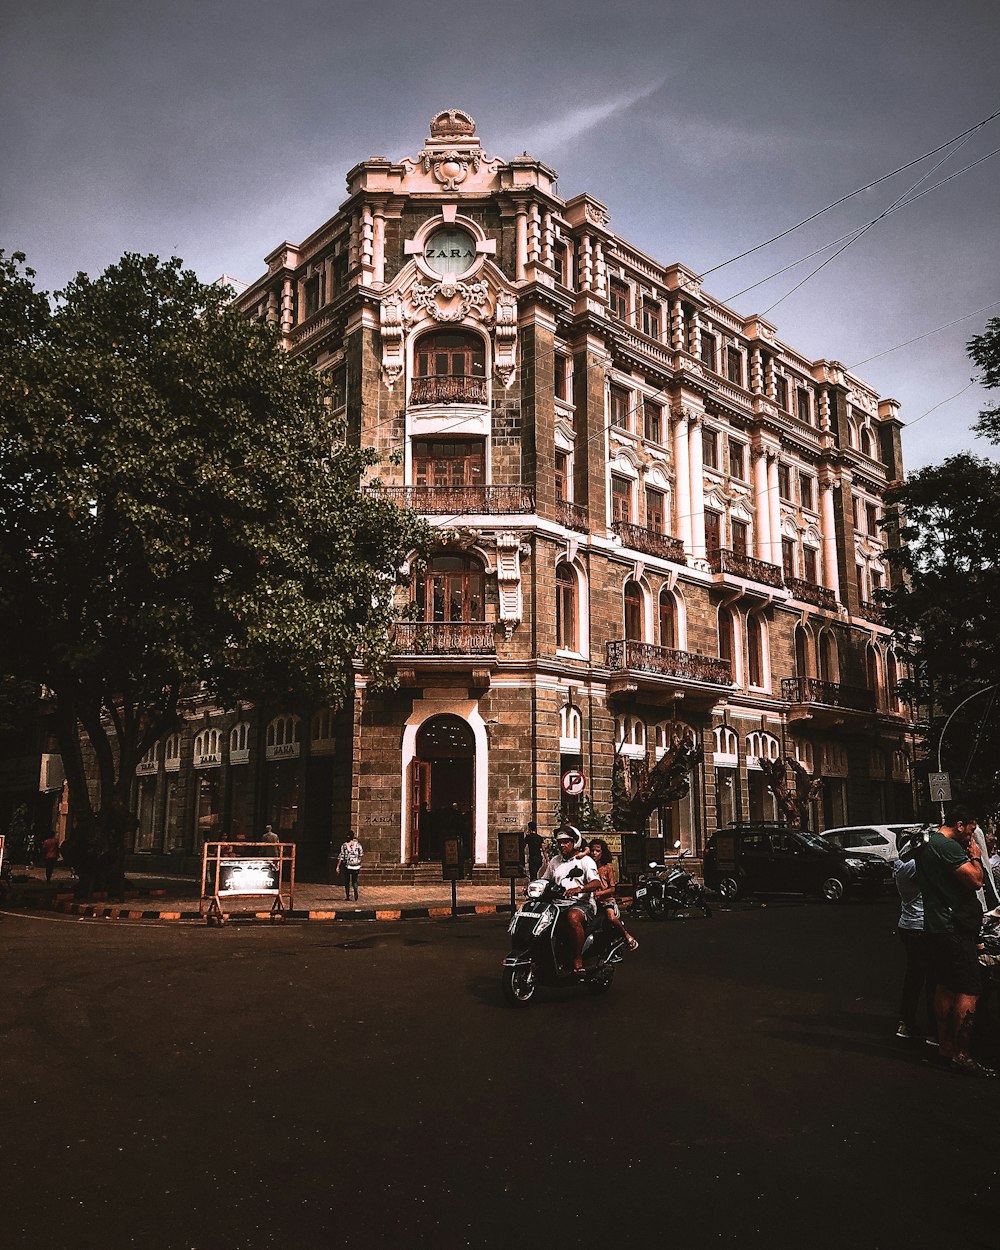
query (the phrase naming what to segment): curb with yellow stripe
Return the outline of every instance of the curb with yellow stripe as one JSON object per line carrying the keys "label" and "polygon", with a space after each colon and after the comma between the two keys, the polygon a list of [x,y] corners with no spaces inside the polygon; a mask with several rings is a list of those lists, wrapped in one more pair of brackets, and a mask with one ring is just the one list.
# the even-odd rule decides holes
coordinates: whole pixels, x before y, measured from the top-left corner
{"label": "curb with yellow stripe", "polygon": [[[159,910],[137,909],[126,904],[112,905],[73,902],[61,899],[40,903],[35,902],[25,903],[26,907],[89,918],[114,920],[204,921],[206,917],[197,910]],[[450,918],[452,914],[451,906],[434,906],[421,908],[380,908],[345,910],[291,910],[284,913],[286,919],[298,921],[334,921],[363,920],[386,921],[432,918]],[[510,903],[496,904],[459,905],[456,909],[455,916],[510,914]],[[225,913],[228,920],[260,919],[271,920],[271,911],[234,911]]]}

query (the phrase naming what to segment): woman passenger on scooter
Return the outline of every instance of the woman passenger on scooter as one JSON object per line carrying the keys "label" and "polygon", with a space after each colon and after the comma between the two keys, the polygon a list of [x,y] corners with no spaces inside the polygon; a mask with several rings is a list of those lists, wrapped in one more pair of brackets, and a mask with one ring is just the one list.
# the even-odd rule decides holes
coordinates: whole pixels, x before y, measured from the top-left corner
{"label": "woman passenger on scooter", "polygon": [[590,841],[590,854],[597,865],[602,887],[594,895],[598,907],[602,908],[604,916],[608,924],[620,931],[627,943],[630,951],[638,949],[638,941],[628,933],[621,919],[620,912],[615,896],[617,881],[613,857],[607,844],[603,839],[595,838]]}

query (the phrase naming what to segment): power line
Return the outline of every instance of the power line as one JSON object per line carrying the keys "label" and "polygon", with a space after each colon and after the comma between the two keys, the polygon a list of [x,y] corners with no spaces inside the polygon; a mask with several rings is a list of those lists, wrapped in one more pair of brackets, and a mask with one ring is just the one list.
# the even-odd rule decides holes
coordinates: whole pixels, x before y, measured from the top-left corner
{"label": "power line", "polygon": [[899,196],[884,210],[858,231],[853,237],[848,239],[835,253],[824,261],[799,282],[766,309],[762,315],[767,315],[782,302],[800,289],[813,277],[850,247],[855,242],[889,214],[904,204],[919,185],[966,143],[971,135],[966,135],[953,150],[948,152],[903,193]]}
{"label": "power line", "polygon": [[977,380],[974,379],[965,386],[951,396],[941,401],[926,411],[918,417],[906,423],[907,430],[917,423],[960,396],[973,386],[977,384]]}
{"label": "power line", "polygon": [[983,313],[1000,305],[1000,299],[988,305],[962,315],[932,330],[923,333],[873,355],[847,367],[852,370],[895,351],[940,332],[976,315]]}
{"label": "power line", "polygon": [[[818,254],[860,233],[864,228],[859,226],[787,264],[737,292],[725,298],[724,303],[728,303],[742,296]],[[984,156],[939,180],[930,186],[907,198],[895,207],[887,211],[886,216],[912,204],[918,199],[1000,153],[999,147]]]}
{"label": "power line", "polygon": [[827,212],[859,194],[902,172],[975,132],[1000,116],[1000,109],[973,126],[913,160],[861,187],[841,197],[769,239],[698,274],[699,280],[778,241]]}

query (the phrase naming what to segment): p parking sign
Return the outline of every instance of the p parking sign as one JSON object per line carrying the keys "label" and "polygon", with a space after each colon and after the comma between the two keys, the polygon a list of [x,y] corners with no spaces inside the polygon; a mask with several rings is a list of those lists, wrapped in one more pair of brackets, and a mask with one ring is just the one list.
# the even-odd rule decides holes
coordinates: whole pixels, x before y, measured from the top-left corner
{"label": "p parking sign", "polygon": [[561,787],[564,793],[571,796],[578,796],[584,793],[586,786],[586,779],[584,773],[578,769],[569,769],[561,776]]}

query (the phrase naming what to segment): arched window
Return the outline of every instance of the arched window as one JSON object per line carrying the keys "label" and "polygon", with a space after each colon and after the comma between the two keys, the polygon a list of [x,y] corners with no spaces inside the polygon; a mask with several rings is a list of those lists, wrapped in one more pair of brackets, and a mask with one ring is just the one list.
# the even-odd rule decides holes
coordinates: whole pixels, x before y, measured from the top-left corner
{"label": "arched window", "polygon": [[765,659],[766,631],[763,620],[759,613],[753,612],[747,616],[747,638],[748,650],[747,654],[749,685],[762,689],[765,685],[767,673]]}
{"label": "arched window", "polygon": [[242,721],[233,726],[230,732],[230,752],[237,751],[244,751],[248,749],[249,745],[250,724],[246,721]]}
{"label": "arched window", "polygon": [[631,716],[617,717],[616,726],[617,743],[620,754],[638,757],[645,755],[646,733],[645,722],[640,718]]}
{"label": "arched window", "polygon": [[173,733],[166,738],[164,745],[164,767],[167,772],[178,771],[180,766],[181,739],[179,733]]}
{"label": "arched window", "polygon": [[675,598],[669,589],[665,587],[661,592],[659,598],[659,645],[666,648],[676,649],[678,645],[677,612],[677,606]]}
{"label": "arched window", "polygon": [[[727,760],[735,761],[738,756],[738,739],[736,733],[728,726],[717,726],[713,731],[715,756],[723,756]],[[716,763],[721,762],[717,758]]]}
{"label": "arched window", "polygon": [[796,761],[809,771],[813,773],[814,767],[814,752],[812,743],[804,739],[796,739],[794,743],[794,754]]}
{"label": "arched window", "polygon": [[478,334],[456,330],[433,330],[421,336],[415,346],[414,371],[410,400],[411,404],[448,403],[487,403],[486,361],[485,342]]}
{"label": "arched window", "polygon": [[193,751],[194,767],[203,767],[209,764],[221,765],[221,732],[217,729],[204,729],[195,737]]}
{"label": "arched window", "polygon": [[873,459],[877,459],[877,443],[874,433],[869,425],[866,424],[861,427],[860,436],[860,450],[866,455]]}
{"label": "arched window", "polygon": [[560,751],[565,752],[580,752],[582,745],[582,720],[580,711],[575,705],[567,704],[560,709]]}
{"label": "arched window", "polygon": [[310,751],[312,755],[331,754],[335,751],[335,714],[332,708],[323,708],[313,714],[310,725]]}
{"label": "arched window", "polygon": [[736,669],[736,642],[735,619],[732,609],[725,607],[721,607],[718,614],[719,656],[731,664],[735,677]]}
{"label": "arched window", "polygon": [[880,681],[879,660],[876,650],[870,643],[866,649],[866,665],[867,683],[870,690],[878,695],[881,685]]}
{"label": "arched window", "polygon": [[747,735],[746,743],[747,763],[747,768],[759,768],[761,760],[773,761],[779,758],[780,744],[778,739],[774,735],[761,731],[754,731]]}
{"label": "arched window", "polygon": [[556,571],[556,640],[558,648],[573,651],[579,651],[577,583],[576,575],[570,565],[564,561],[558,564]]}
{"label": "arched window", "polygon": [[267,747],[290,747],[300,742],[300,721],[298,715],[278,715],[267,726],[266,743]]}
{"label": "arched window", "polygon": [[809,652],[809,640],[806,630],[801,626],[796,626],[794,633],[795,667],[796,675],[801,678],[807,678],[809,674],[808,656]]}
{"label": "arched window", "polygon": [[886,661],[886,689],[889,708],[894,711],[899,709],[899,693],[898,689],[899,675],[898,664],[894,652],[890,650],[887,654]]}
{"label": "arched window", "polygon": [[638,583],[630,579],[626,584],[624,590],[624,627],[626,640],[635,641],[643,641],[643,609],[644,605],[642,589]]}
{"label": "arched window", "polygon": [[833,682],[839,682],[839,658],[836,640],[831,631],[823,630],[820,636],[819,645],[819,676],[822,681]]}
{"label": "arched window", "polygon": [[439,555],[431,558],[426,567],[414,575],[413,594],[418,613],[418,619],[437,622],[485,621],[485,573],[483,563],[475,557],[460,555]]}

